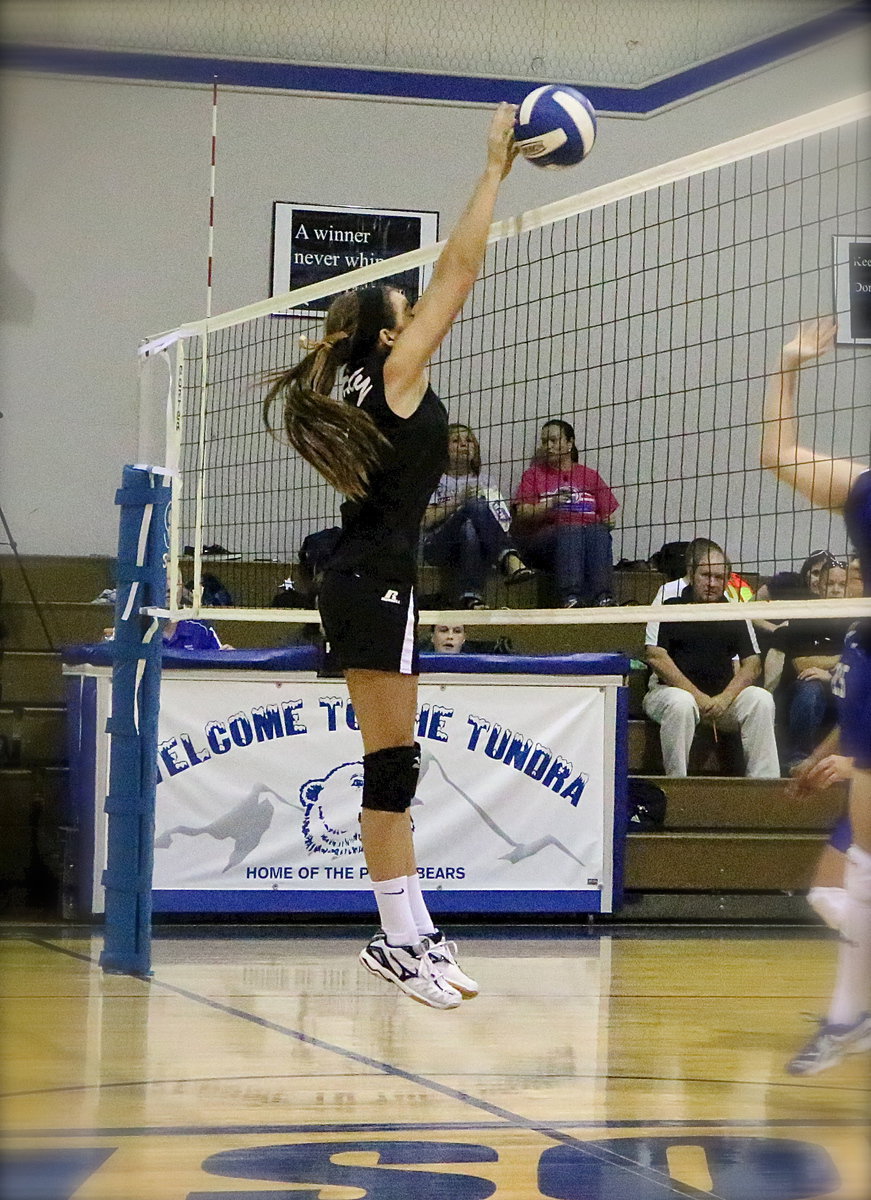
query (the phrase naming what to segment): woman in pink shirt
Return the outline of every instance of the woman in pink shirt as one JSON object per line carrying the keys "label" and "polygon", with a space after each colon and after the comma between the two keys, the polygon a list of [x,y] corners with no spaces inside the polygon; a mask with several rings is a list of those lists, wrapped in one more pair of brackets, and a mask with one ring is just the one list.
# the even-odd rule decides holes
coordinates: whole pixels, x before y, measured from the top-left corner
{"label": "woman in pink shirt", "polygon": [[612,592],[612,547],[609,519],[618,506],[616,498],[597,472],[579,463],[574,430],[566,421],[555,419],[546,422],[541,429],[541,442],[532,465],[524,472],[514,498],[515,520],[520,552],[527,564],[553,572],[562,607],[609,606],[616,604]]}

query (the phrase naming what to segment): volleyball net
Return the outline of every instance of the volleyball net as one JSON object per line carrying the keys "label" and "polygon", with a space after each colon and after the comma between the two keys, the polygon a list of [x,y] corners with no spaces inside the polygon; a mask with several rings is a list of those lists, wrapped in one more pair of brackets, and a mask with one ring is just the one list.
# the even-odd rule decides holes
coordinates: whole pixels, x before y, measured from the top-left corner
{"label": "volleyball net", "polygon": [[[768,372],[801,320],[839,312],[850,300],[836,290],[848,267],[849,245],[869,233],[869,96],[865,94],[493,225],[483,273],[432,364],[431,378],[453,421],[471,426],[481,443],[482,470],[510,503],[522,473],[533,459],[542,422],[558,418],[573,425],[581,462],[599,472],[619,501],[613,532],[614,561],[643,564],[664,544],[705,536],[724,547],[738,573],[755,581],[796,566],[821,546],[840,558],[848,553],[840,516],[812,507],[760,466],[761,414]],[[292,449],[277,442],[263,427],[261,409],[266,376],[301,357],[300,337],[317,337],[329,298],[352,287],[381,280],[407,279],[436,261],[440,243],[148,339],[139,350],[145,372],[166,362],[172,379],[167,417],[167,465],[174,473],[170,533],[170,576],[191,583],[195,615],[260,621],[316,621],[314,610],[273,607],[276,591],[295,570],[305,537],[338,524],[339,497]],[[845,342],[843,328],[834,353],[800,372],[799,441],[836,457],[871,459],[871,375],[867,345]],[[470,624],[636,622],[648,616],[644,590],[639,603],[606,610],[491,609],[462,615]],[[214,606],[203,580],[218,575],[233,604]],[[830,602],[825,613],[854,616],[867,609],[867,600]]]}

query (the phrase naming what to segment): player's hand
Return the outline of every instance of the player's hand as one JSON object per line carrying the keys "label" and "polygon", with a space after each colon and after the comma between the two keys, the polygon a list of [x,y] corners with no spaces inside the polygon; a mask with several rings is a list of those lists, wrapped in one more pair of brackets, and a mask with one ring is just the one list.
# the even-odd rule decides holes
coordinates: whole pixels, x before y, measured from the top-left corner
{"label": "player's hand", "polygon": [[708,718],[711,705],[713,701],[712,697],[700,691],[696,691],[691,693],[695,700],[701,716],[704,718]]}
{"label": "player's hand", "polygon": [[487,151],[488,165],[497,167],[500,172],[500,178],[504,179],[510,171],[518,152],[514,137],[515,120],[518,106],[504,102],[499,104],[494,114],[489,131]]}
{"label": "player's hand", "polygon": [[809,792],[826,790],[837,782],[849,780],[852,774],[853,760],[846,756],[831,754],[818,761],[811,758],[804,759],[793,771],[791,779],[787,785],[787,794],[792,798],[797,798]]}
{"label": "player's hand", "polygon": [[783,367],[798,367],[827,353],[834,344],[838,324],[834,319],[827,317],[802,323],[795,337],[783,347]]}

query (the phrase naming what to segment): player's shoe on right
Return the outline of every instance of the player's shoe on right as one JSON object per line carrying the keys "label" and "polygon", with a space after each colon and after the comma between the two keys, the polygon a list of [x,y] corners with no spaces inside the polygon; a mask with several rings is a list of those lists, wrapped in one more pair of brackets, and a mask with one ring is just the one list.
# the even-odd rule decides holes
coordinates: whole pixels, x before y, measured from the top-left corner
{"label": "player's shoe on right", "polygon": [[860,1015],[854,1024],[849,1026],[831,1025],[821,1021],[817,1033],[786,1065],[787,1072],[794,1075],[806,1075],[815,1074],[835,1065],[848,1055],[871,1049],[871,1012]]}
{"label": "player's shoe on right", "polygon": [[479,984],[461,969],[456,958],[456,943],[448,941],[442,931],[436,930],[434,935],[422,937],[422,943],[428,950],[431,959],[442,980],[459,992],[464,999],[471,999],[479,994]]}
{"label": "player's shoe on right", "polygon": [[428,947],[424,944],[415,947],[389,945],[383,932],[379,931],[360,952],[359,960],[369,971],[394,984],[413,999],[436,1009],[449,1009],[458,1007],[462,1002],[462,994],[443,979],[431,958]]}

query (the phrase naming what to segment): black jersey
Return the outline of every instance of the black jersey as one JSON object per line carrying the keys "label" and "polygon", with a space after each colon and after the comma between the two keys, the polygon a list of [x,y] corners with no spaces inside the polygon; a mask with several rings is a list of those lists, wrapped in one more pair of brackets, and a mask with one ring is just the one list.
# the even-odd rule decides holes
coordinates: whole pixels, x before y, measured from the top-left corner
{"label": "black jersey", "polygon": [[386,401],[383,378],[384,357],[374,353],[365,363],[347,367],[342,388],[342,399],[365,410],[390,444],[382,453],[381,463],[370,475],[367,494],[362,500],[346,500],[341,506],[342,534],[327,567],[332,570],[358,572],[382,580],[415,583],[420,527],[427,504],[447,465],[447,411],[429,385],[415,414],[405,419],[393,413]]}

